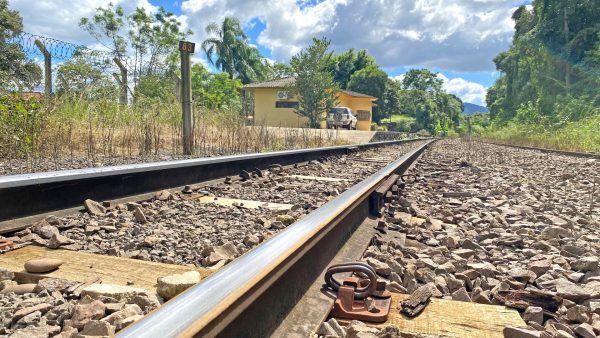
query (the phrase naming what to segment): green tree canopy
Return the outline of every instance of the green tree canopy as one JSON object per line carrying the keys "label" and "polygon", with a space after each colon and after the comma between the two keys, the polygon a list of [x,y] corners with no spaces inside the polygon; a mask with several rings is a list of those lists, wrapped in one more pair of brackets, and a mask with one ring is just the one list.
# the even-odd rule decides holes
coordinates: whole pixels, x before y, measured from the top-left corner
{"label": "green tree canopy", "polygon": [[386,73],[378,67],[373,64],[354,73],[351,78],[347,88],[350,90],[370,95],[380,99],[383,97],[388,77]]}
{"label": "green tree canopy", "polygon": [[460,122],[460,117],[464,109],[462,100],[455,95],[443,92],[435,96],[439,114],[438,118],[439,120],[437,127],[439,131],[446,133],[451,129],[457,128]]}
{"label": "green tree canopy", "polygon": [[115,96],[117,92],[114,82],[103,72],[92,64],[87,62],[82,58],[76,57],[58,66],[57,71],[57,95],[65,95],[65,94],[84,97],[90,99],[101,97]]}
{"label": "green tree canopy", "polygon": [[27,60],[26,56],[19,44],[11,41],[22,32],[22,19],[18,12],[9,9],[7,0],[0,0],[0,91],[3,91],[31,89],[40,83],[42,78],[42,72],[40,67],[35,62]]}
{"label": "green tree canopy", "polygon": [[361,50],[355,53],[354,49],[350,49],[342,54],[335,54],[330,58],[330,62],[327,66],[328,71],[332,73],[335,81],[339,84],[341,89],[348,89],[348,85],[353,74],[369,66],[375,66],[376,64],[374,58],[368,54],[366,50]]}
{"label": "green tree canopy", "polygon": [[[154,14],[141,7],[137,8],[128,16],[122,7],[110,3],[106,6],[97,8],[95,14],[90,18],[81,18],[79,25],[100,43],[110,50],[113,55],[122,60],[129,59],[128,70],[135,94],[138,90],[143,91],[134,97],[142,95],[146,97],[156,96],[160,101],[173,96],[173,92],[175,77],[178,67],[178,41],[191,34],[191,30],[181,30],[181,24],[173,14],[160,7]],[[159,92],[162,90],[170,91],[166,93]]]}
{"label": "green tree canopy", "polygon": [[493,121],[502,124],[514,119],[544,124],[558,127],[567,122],[596,114],[600,105],[600,56],[596,51],[600,50],[600,2],[592,0],[577,1],[555,0],[533,0],[532,9],[523,5],[514,12],[515,32],[512,45],[509,50],[498,55],[493,61],[502,75],[488,92],[486,99]]}
{"label": "green tree canopy", "polygon": [[266,63],[266,70],[263,76],[263,80],[269,80],[283,78],[293,76],[294,74],[292,67],[290,65],[282,63],[276,63],[272,64]]}
{"label": "green tree canopy", "polygon": [[123,58],[126,53],[127,43],[123,35],[123,31],[126,23],[126,19],[124,11],[121,6],[114,6],[111,2],[105,7],[98,7],[95,14],[90,18],[85,17],[80,19],[79,26],[93,37],[101,44],[110,50],[117,58]]}
{"label": "green tree canopy", "polygon": [[[351,77],[347,87],[350,90],[377,97],[380,101],[383,99],[388,79],[388,75],[376,65],[370,65],[355,72]],[[376,122],[380,121],[382,117],[381,111],[375,107],[373,117]]]}
{"label": "green tree canopy", "polygon": [[431,92],[435,93],[440,92],[443,84],[443,81],[434,73],[428,69],[410,69],[404,76],[402,83],[403,89],[410,90],[417,90]]}
{"label": "green tree canopy", "polygon": [[160,7],[157,12],[152,14],[147,12],[144,8],[138,7],[131,15],[127,17],[130,28],[128,32],[129,44],[132,49],[134,68],[135,80],[138,81],[144,76],[158,75],[167,73],[174,74],[179,65],[178,41],[183,39],[192,34],[191,30],[181,31],[181,24],[177,19],[173,13],[167,12],[164,8]]}
{"label": "green tree canopy", "polygon": [[210,73],[205,67],[200,64],[194,64],[192,68],[192,93],[195,103],[210,109],[228,109],[232,110],[241,108],[240,93],[243,85],[239,79],[230,79],[228,74],[223,72],[216,74]]}
{"label": "green tree canopy", "polygon": [[463,103],[457,96],[447,93],[443,88],[443,80],[438,77],[438,74],[426,69],[411,69],[404,76],[402,80],[402,91],[400,97],[400,104],[403,112],[411,116],[414,116],[418,127],[428,130],[429,132],[445,134],[451,129],[457,128],[460,123],[460,117],[463,111]]}
{"label": "green tree canopy", "polygon": [[392,79],[387,78],[386,81],[385,90],[382,98],[379,99],[377,103],[378,105],[379,113],[381,120],[385,117],[390,117],[395,114],[399,114],[402,113],[402,107],[401,102],[402,91],[400,82]]}
{"label": "green tree canopy", "polygon": [[297,95],[299,100],[299,106],[295,112],[300,116],[308,118],[310,128],[318,128],[324,117],[324,113],[337,104],[337,99],[339,88],[332,75],[327,69],[332,54],[328,50],[331,42],[325,38],[319,39],[314,38],[312,44],[308,47],[292,57],[291,62],[291,66],[296,76],[296,80],[294,84],[288,88],[292,94]]}

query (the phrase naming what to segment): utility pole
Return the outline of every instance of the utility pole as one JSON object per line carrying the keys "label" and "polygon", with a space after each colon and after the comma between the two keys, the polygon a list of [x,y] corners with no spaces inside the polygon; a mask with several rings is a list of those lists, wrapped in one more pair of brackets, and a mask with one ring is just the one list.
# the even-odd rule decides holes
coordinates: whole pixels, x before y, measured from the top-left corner
{"label": "utility pole", "polygon": [[49,98],[52,94],[52,70],[51,55],[45,47],[41,41],[36,39],[34,43],[37,47],[42,53],[44,57],[44,66],[45,88],[45,95]]}
{"label": "utility pole", "polygon": [[120,79],[118,74],[112,74],[117,81],[119,85],[120,89],[119,103],[122,105],[128,105],[128,75],[127,68],[123,64],[120,59],[115,57],[113,60],[120,70]]}
{"label": "utility pole", "polygon": [[193,155],[193,143],[194,145],[193,134],[192,104],[191,87],[191,65],[190,56],[194,53],[195,47],[195,43],[180,40],[179,45],[181,64],[181,96],[182,110],[183,132],[183,153],[186,155]]}
{"label": "utility pole", "polygon": [[[564,35],[565,33],[565,44],[568,45],[569,43],[570,34],[567,9],[565,6],[563,13]],[[569,64],[569,62],[565,62],[565,84],[567,91],[568,95],[570,91],[571,74],[571,70]]]}

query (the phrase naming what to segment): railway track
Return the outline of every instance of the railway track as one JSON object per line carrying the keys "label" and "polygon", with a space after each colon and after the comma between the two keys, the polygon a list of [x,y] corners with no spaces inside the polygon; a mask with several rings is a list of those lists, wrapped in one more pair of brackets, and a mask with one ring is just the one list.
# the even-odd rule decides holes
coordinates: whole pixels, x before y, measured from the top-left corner
{"label": "railway track", "polygon": [[[23,264],[18,260],[62,252],[62,260],[69,260],[68,250],[74,253],[87,252],[97,256],[73,256],[73,260],[88,260],[86,264],[99,266],[106,255],[129,259],[125,264],[135,265],[137,260],[195,266],[202,277],[228,268],[240,259],[255,259],[258,253],[287,262],[266,275],[264,287],[283,281],[280,275],[288,270],[292,259],[308,259],[304,252],[313,246],[321,250],[317,256],[325,262],[326,252],[334,253],[357,225],[357,220],[368,216],[370,192],[394,171],[404,170],[423,150],[430,141],[386,142],[355,147],[335,147],[311,151],[293,151],[253,156],[235,156],[224,158],[82,170],[0,178],[0,199],[9,206],[15,206],[15,210],[3,210],[3,231],[14,231],[9,239],[22,248],[5,253],[4,264]],[[302,248],[285,258],[279,254],[282,237],[307,235],[305,225],[315,222],[332,221],[314,228],[319,233],[306,244],[295,243]],[[71,208],[89,195],[112,200],[103,204],[93,201],[86,201],[87,212],[81,212],[80,207]],[[81,274],[81,267],[65,267],[46,277],[61,277],[60,272]],[[223,257],[212,254],[217,243],[230,250],[231,256]],[[26,251],[30,243],[60,249],[55,251]],[[143,286],[146,281],[133,275],[125,283]],[[335,241],[340,245],[326,245],[319,241],[324,236]],[[19,206],[11,196],[28,201],[28,207]],[[220,276],[205,279],[202,284],[208,286]],[[335,227],[342,219],[351,220],[348,225]],[[266,326],[254,332],[267,332],[274,327]],[[158,189],[187,185],[170,191]],[[53,216],[35,214],[52,210]],[[21,281],[32,276],[17,274]],[[296,283],[299,293],[306,284]],[[240,255],[241,257],[222,267],[225,263]],[[263,241],[261,246],[242,255]],[[193,240],[181,245],[190,235]],[[22,217],[16,220],[6,219],[14,216]],[[124,262],[109,261],[116,266]],[[194,328],[187,328],[184,332],[191,333]],[[26,226],[35,220],[33,228]],[[314,274],[302,273],[305,278]],[[241,178],[230,177],[241,173]],[[267,260],[259,258],[263,265]]]}
{"label": "railway track", "polygon": [[[117,314],[136,314],[126,321],[114,321],[120,337],[199,336],[248,337],[356,337],[394,337],[400,334],[463,337],[547,337],[590,336],[600,333],[600,316],[595,315],[600,296],[597,228],[600,224],[600,205],[595,198],[599,169],[597,160],[559,153],[456,140],[440,140],[398,145],[383,144],[376,149],[352,150],[295,165],[264,165],[262,170],[246,167],[239,180],[231,177],[139,196],[137,202],[122,200],[117,203],[104,203],[105,211],[94,216],[92,210],[41,220],[36,227],[15,233],[19,239],[34,239],[39,246],[29,246],[0,255],[0,267],[13,266],[16,272],[31,255],[58,257],[68,262],[45,277],[84,281],[61,292],[71,307],[86,307],[82,298],[106,301],[114,312],[114,301],[127,303]],[[329,266],[358,261],[381,280],[392,297],[387,327],[346,321],[331,311],[337,294],[323,285]],[[188,289],[157,308],[146,292],[122,299],[122,290],[112,289],[117,284],[154,291],[157,276],[198,275]],[[417,317],[407,321],[397,310],[409,294],[427,298]],[[75,329],[83,333],[96,322],[116,320],[103,311],[104,320],[93,319]],[[15,321],[10,308],[1,314],[10,324],[19,326],[24,317]],[[59,235],[46,233],[48,224],[59,228]],[[63,331],[79,319],[74,315],[62,326]],[[102,274],[103,290],[92,277]],[[19,282],[32,274],[14,273]],[[7,304],[7,296],[0,292],[0,303]],[[58,250],[40,249],[60,243]],[[72,289],[83,288],[82,294],[73,295]],[[8,299],[22,304],[27,301],[15,297]]]}
{"label": "railway track", "polygon": [[81,206],[83,199],[103,201],[135,196],[141,199],[144,195],[165,189],[208,181],[228,176],[236,176],[243,170],[264,169],[276,164],[282,166],[316,160],[331,156],[343,155],[356,151],[376,148],[388,145],[405,143],[405,141],[389,141],[355,145],[285,151],[256,154],[230,156],[114,166],[6,176],[0,176],[0,214],[0,232],[14,231],[36,219],[27,217],[68,209],[69,213]]}
{"label": "railway track", "polygon": [[[182,336],[287,336],[291,335],[308,336],[316,331],[329,312],[332,300],[315,292],[322,283],[319,277],[340,251],[356,261],[362,253],[361,248],[367,245],[371,237],[370,233],[360,234],[359,238],[351,238],[354,231],[362,225],[372,230],[373,221],[369,222],[373,204],[372,195],[391,174],[405,172],[431,142],[428,141],[407,153],[284,230],[255,249],[229,264],[196,286],[190,289],[120,334],[121,337],[153,336],[173,337]],[[349,244],[354,250],[343,248]],[[306,316],[306,311],[311,311],[310,316]]]}

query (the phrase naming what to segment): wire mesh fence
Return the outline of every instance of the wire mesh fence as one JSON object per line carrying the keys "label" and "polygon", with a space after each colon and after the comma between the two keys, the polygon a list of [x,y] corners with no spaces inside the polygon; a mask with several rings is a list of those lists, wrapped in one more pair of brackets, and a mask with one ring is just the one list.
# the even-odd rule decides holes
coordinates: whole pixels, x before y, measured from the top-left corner
{"label": "wire mesh fence", "polygon": [[106,51],[90,49],[85,46],[72,43],[56,39],[50,37],[42,36],[25,32],[22,32],[9,41],[13,43],[19,44],[24,52],[31,57],[34,56],[44,57],[44,55],[36,44],[36,41],[42,44],[50,54],[53,59],[60,60],[68,60],[74,57],[79,56],[84,57],[91,62],[95,64],[100,64],[111,63],[113,56],[110,52]]}

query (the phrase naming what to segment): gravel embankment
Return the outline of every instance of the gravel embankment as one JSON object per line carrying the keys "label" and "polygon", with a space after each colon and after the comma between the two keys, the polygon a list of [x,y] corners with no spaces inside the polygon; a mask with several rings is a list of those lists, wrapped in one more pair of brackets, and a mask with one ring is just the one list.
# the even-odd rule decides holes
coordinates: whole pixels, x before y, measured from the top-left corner
{"label": "gravel embankment", "polygon": [[598,254],[600,249],[600,161],[458,140],[442,140],[427,150],[411,172],[417,176],[416,182],[407,184],[399,199],[388,206],[385,231],[379,231],[363,259],[376,269],[379,275],[387,279],[389,290],[410,293],[427,284],[435,297],[487,304],[502,304],[518,309],[529,328],[505,329],[506,337],[596,337],[600,332],[600,270]]}

